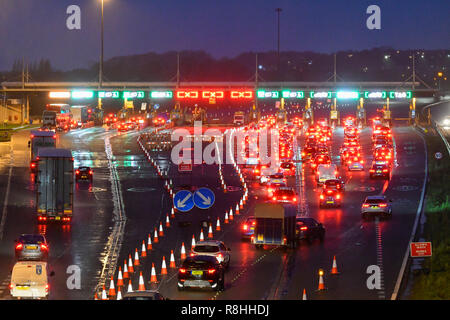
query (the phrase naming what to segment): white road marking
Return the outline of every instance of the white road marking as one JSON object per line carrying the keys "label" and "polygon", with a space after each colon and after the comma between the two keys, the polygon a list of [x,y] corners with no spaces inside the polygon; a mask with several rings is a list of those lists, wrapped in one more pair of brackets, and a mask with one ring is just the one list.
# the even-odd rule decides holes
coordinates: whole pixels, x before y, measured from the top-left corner
{"label": "white road marking", "polygon": [[0,240],[2,240],[4,231],[4,227],[6,222],[7,212],[8,201],[10,190],[11,179],[14,160],[13,153],[12,142],[10,142],[10,163],[8,177],[7,187],[4,200],[3,209],[0,226]]}

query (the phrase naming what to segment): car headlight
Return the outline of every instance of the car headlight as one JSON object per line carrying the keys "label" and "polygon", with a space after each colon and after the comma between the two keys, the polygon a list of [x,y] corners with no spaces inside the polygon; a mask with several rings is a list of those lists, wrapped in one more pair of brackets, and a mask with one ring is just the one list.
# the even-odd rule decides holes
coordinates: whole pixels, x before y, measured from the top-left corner
{"label": "car headlight", "polygon": [[450,119],[445,119],[443,122],[443,124],[447,126],[448,125],[450,125]]}

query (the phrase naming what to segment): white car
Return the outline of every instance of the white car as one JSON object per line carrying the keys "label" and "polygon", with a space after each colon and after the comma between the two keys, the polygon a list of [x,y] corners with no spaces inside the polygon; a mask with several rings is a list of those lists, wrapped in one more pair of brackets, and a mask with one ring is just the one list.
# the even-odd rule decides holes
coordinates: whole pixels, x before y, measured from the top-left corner
{"label": "white car", "polygon": [[207,240],[205,241],[201,241],[197,242],[195,246],[191,251],[191,256],[200,255],[214,256],[225,268],[229,267],[231,255],[230,254],[230,249],[226,247],[222,241],[212,240]]}
{"label": "white car", "polygon": [[[48,267],[47,262],[39,261],[19,261],[14,265],[11,277],[10,289],[10,293],[13,298],[20,299],[47,299],[49,294]],[[50,272],[50,276],[54,276],[54,272]]]}

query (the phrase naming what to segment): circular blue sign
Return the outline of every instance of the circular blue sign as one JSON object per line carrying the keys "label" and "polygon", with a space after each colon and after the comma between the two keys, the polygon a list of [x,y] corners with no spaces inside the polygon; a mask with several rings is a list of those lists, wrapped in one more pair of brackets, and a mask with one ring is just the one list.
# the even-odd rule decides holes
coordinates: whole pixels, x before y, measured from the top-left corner
{"label": "circular blue sign", "polygon": [[208,188],[199,188],[194,194],[193,200],[195,205],[196,206],[201,209],[206,209],[211,208],[215,201],[215,196],[213,192],[213,191]]}
{"label": "circular blue sign", "polygon": [[193,195],[190,191],[186,190],[182,190],[178,192],[174,195],[173,202],[176,209],[182,212],[186,212],[191,210],[194,206]]}

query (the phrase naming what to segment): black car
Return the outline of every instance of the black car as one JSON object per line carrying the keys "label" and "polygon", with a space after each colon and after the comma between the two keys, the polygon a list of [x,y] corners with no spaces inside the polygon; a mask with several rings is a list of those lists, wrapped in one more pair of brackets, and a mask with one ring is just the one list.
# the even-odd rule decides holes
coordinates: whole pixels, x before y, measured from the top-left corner
{"label": "black car", "polygon": [[296,234],[297,240],[305,240],[309,243],[312,243],[315,239],[319,239],[322,243],[325,236],[325,229],[322,224],[311,218],[307,218],[297,217],[296,220]]}
{"label": "black car", "polygon": [[93,170],[89,167],[84,166],[78,168],[75,173],[75,178],[76,182],[83,180],[92,182],[93,178]]}
{"label": "black car", "polygon": [[198,288],[210,288],[216,291],[224,290],[225,284],[224,276],[225,270],[221,263],[214,256],[200,255],[194,255],[186,258],[183,262],[178,271],[178,280],[177,287],[179,291],[189,287]]}
{"label": "black car", "polygon": [[380,177],[389,180],[390,178],[390,167],[388,163],[383,161],[375,161],[372,165],[371,169],[369,171],[370,178],[373,179]]}
{"label": "black car", "polygon": [[156,290],[147,290],[145,291],[138,291],[125,293],[122,299],[125,300],[169,300],[160,294],[160,292]]}

